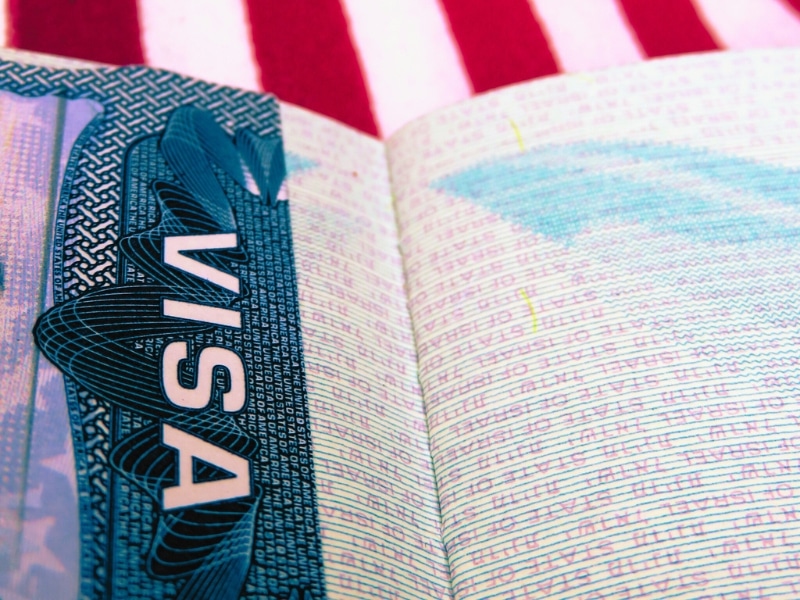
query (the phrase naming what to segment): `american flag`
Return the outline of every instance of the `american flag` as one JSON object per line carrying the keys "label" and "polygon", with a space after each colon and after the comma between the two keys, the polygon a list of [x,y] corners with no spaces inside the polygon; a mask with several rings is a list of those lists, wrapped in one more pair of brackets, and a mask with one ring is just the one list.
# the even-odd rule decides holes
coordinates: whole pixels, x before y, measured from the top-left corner
{"label": "american flag", "polygon": [[662,56],[716,50],[800,45],[800,0],[4,0],[0,26],[6,46],[114,64],[147,64],[238,87],[275,93],[280,99],[303,106],[380,137],[386,137],[413,118],[484,91],[525,80],[561,73],[594,70]]}

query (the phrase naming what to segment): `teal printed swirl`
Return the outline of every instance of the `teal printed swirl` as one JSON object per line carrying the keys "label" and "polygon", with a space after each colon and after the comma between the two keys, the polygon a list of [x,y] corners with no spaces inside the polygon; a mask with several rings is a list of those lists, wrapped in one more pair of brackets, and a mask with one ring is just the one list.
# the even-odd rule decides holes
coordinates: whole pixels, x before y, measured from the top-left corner
{"label": "teal printed swirl", "polygon": [[[80,596],[91,598],[259,598],[319,600],[325,597],[289,208],[277,195],[287,172],[274,100],[146,69],[63,71],[1,63],[0,89],[26,96],[54,95],[97,102],[103,109],[72,147],[56,215],[52,268],[55,305],[38,319],[34,334],[42,353],[64,373],[77,476],[80,526]],[[294,168],[309,168],[300,157]]]}

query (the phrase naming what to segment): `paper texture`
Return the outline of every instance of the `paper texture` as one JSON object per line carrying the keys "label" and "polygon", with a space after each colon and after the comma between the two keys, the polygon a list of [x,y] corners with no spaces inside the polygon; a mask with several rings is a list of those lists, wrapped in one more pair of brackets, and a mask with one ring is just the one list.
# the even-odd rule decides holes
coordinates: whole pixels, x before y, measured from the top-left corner
{"label": "paper texture", "polygon": [[796,457],[797,329],[798,209],[798,55],[797,51],[693,57],[514,87],[447,109],[408,127],[388,143],[422,385],[456,598],[521,598],[748,597],[793,597],[800,529],[795,508],[800,465]]}
{"label": "paper texture", "polygon": [[380,143],[300,109],[283,106],[288,151],[304,158],[304,167],[289,180],[310,403],[327,588],[331,598],[449,598],[449,569],[445,560],[423,406],[416,373],[416,358],[404,293],[403,276],[385,157]]}

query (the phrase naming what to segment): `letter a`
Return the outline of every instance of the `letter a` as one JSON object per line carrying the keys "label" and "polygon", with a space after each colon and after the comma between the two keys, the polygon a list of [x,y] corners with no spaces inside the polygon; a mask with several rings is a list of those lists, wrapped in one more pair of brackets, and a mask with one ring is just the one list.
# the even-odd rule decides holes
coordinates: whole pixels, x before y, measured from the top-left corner
{"label": "letter a", "polygon": [[[163,422],[162,429],[163,444],[178,450],[178,466],[177,485],[164,488],[162,505],[165,510],[170,510],[245,497],[251,495],[250,462],[246,459]],[[193,458],[199,459],[211,465],[231,473],[233,477],[212,481],[194,482]]]}

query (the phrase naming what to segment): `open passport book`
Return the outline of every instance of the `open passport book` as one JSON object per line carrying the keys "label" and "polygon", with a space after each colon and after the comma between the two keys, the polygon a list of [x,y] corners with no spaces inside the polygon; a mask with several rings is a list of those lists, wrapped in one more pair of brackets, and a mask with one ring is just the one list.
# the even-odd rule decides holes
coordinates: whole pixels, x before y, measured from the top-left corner
{"label": "open passport book", "polygon": [[141,68],[111,69],[19,54],[0,64],[0,356],[0,598],[157,598],[384,599],[683,598],[725,600],[800,598],[800,51],[770,51],[671,58],[594,74],[562,76],[497,91],[422,118],[383,143],[308,112],[261,96]]}

